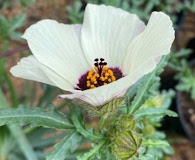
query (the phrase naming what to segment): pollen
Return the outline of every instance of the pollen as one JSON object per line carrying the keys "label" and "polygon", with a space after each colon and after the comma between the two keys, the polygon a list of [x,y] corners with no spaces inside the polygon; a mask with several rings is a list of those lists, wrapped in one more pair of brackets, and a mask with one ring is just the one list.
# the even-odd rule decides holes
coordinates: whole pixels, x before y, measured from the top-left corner
{"label": "pollen", "polygon": [[86,85],[88,89],[92,89],[100,86],[109,84],[110,83],[115,81],[116,79],[116,78],[112,70],[107,67],[107,63],[105,62],[103,58],[100,58],[100,61],[99,59],[95,59],[94,67],[88,72],[87,77]]}

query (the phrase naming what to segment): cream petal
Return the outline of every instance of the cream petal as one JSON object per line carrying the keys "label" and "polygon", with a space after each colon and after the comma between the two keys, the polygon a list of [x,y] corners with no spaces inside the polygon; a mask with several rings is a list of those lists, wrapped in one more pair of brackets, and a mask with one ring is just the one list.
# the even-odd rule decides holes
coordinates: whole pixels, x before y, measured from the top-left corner
{"label": "cream petal", "polygon": [[58,74],[69,82],[73,87],[77,85],[79,76],[83,73],[90,69],[89,65],[88,65],[83,53],[81,46],[80,37],[80,31],[81,25],[67,25],[61,24],[53,20],[43,20],[38,22],[27,29],[23,36],[28,42],[29,47],[37,60]]}
{"label": "cream petal", "polygon": [[95,58],[104,58],[107,62],[109,67],[122,66],[124,57],[126,53],[127,48],[130,42],[139,34],[144,30],[145,26],[143,22],[139,20],[139,18],[135,15],[119,9],[109,6],[102,5],[98,6],[96,5],[88,4],[85,10],[84,20],[82,29],[81,34],[81,41],[83,48],[84,52],[89,63],[93,66],[93,62]]}
{"label": "cream petal", "polygon": [[109,84],[105,86],[99,87],[95,89],[87,90],[79,93],[79,92],[71,94],[67,95],[62,95],[61,98],[79,98],[89,103],[94,106],[102,105],[114,98],[119,97],[124,95],[128,88],[137,82],[140,78],[154,70],[154,69],[161,58],[161,56],[169,53],[171,45],[174,39],[174,31],[169,17],[163,13],[154,12],[151,16],[150,20],[145,30],[135,38],[129,46],[126,55],[124,63],[123,71],[127,76]]}
{"label": "cream petal", "polygon": [[98,95],[87,93],[85,91],[83,92],[78,92],[80,93],[77,92],[73,94],[68,94],[60,95],[57,97],[62,98],[74,99],[76,98],[80,99],[92,105],[93,106],[99,106],[103,104],[105,104],[101,102],[105,102],[107,101],[107,97],[104,96],[106,95],[102,95],[98,94]]}
{"label": "cream petal", "polygon": [[30,56],[26,58],[22,58],[20,62],[15,66],[11,68],[10,72],[16,77],[22,78],[30,80],[34,80],[40,82],[46,83],[51,85],[56,86],[62,89],[72,89],[72,86],[65,80],[59,75],[55,72],[42,64],[38,61],[37,61],[35,57],[31,55],[32,56]]}
{"label": "cream petal", "polygon": [[125,94],[129,87],[130,87],[134,84],[145,75],[149,73],[156,67],[156,63],[153,58],[149,60],[145,61],[141,66],[132,72],[128,75],[118,80],[107,85],[96,88],[78,92],[70,91],[74,94],[67,94],[58,96],[61,98],[66,98],[71,99],[78,98],[94,106],[98,106],[102,105],[111,100],[115,98],[121,97]]}
{"label": "cream petal", "polygon": [[[82,29],[82,26],[80,24],[75,24],[75,25],[73,25],[73,27],[78,39],[79,39],[79,42],[81,37],[81,29]],[[80,43],[82,43],[80,42]]]}
{"label": "cream petal", "polygon": [[134,70],[147,60],[153,58],[160,57],[160,56],[168,54],[170,51],[171,46],[175,36],[174,35],[174,30],[172,26],[172,23],[169,17],[165,14],[161,12],[153,12],[145,29],[142,33],[135,38],[129,46],[126,55],[123,65],[122,69],[124,74],[128,74]]}

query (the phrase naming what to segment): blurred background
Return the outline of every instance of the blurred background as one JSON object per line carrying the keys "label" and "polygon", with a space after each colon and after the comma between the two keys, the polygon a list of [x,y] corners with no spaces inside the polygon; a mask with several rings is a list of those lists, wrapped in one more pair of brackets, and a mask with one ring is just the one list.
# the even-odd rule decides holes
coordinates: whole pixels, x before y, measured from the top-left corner
{"label": "blurred background", "polygon": [[[62,105],[61,101],[57,100],[56,95],[61,92],[57,89],[47,85],[12,77],[9,71],[11,67],[15,65],[23,57],[30,55],[31,53],[25,41],[21,37],[22,33],[31,25],[42,19],[53,19],[63,23],[82,23],[85,7],[87,3],[104,4],[115,6],[127,11],[138,15],[146,24],[152,11],[162,11],[168,14],[174,23],[176,33],[176,37],[172,49],[172,55],[167,66],[161,76],[161,85],[160,90],[170,90],[169,98],[173,99],[169,104],[171,110],[175,111],[179,114],[179,118],[165,118],[162,122],[162,126],[159,127],[159,130],[163,130],[167,135],[168,140],[175,150],[174,155],[166,157],[166,159],[175,160],[195,160],[195,1],[193,0],[81,0],[83,1],[75,0],[0,0],[0,107],[16,107],[20,104],[33,107],[38,106],[44,107],[52,103],[58,106]],[[15,160],[14,154],[20,154],[15,148],[14,135],[9,127],[4,126],[0,128],[0,160],[5,160],[1,157],[11,160]],[[41,158],[45,155],[41,151],[45,152],[44,147],[48,146],[52,144],[38,144],[39,139],[35,142],[32,134],[44,136],[43,130],[38,131],[42,133],[36,133],[24,127],[24,133]],[[56,137],[51,137],[55,140],[60,137],[60,132]]]}

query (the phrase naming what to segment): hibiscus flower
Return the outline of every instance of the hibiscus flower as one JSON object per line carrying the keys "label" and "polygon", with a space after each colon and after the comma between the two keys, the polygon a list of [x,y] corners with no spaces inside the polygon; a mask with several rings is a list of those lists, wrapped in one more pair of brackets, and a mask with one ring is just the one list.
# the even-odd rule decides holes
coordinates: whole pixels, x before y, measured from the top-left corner
{"label": "hibiscus flower", "polygon": [[162,55],[168,54],[174,39],[174,31],[170,17],[161,12],[152,12],[149,20],[147,26],[139,19],[137,15],[129,13],[120,9],[109,6],[87,4],[85,11],[84,20],[82,25],[72,25],[62,24],[52,20],[43,20],[29,27],[22,37],[27,40],[29,47],[33,54],[26,58],[22,58],[20,62],[10,70],[14,76],[30,80],[34,80],[52,85],[69,92],[58,97],[71,99],[78,98],[94,106],[102,105],[115,98],[122,97],[130,87],[145,75],[153,71]]}

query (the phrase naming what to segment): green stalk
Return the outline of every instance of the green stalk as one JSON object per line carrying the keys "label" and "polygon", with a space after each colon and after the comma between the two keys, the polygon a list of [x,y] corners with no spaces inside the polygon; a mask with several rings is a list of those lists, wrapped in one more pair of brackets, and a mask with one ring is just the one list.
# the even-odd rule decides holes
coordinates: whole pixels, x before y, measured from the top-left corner
{"label": "green stalk", "polygon": [[[25,135],[21,129],[20,127],[16,126],[8,126],[8,127],[11,132],[11,133],[15,138],[15,139],[20,147],[22,151],[26,158],[26,159],[31,160],[38,160],[34,152],[32,147],[25,136]],[[10,108],[2,91],[0,87],[0,108]]]}
{"label": "green stalk", "polygon": [[13,126],[8,126],[8,127],[11,132],[11,133],[14,137],[21,149],[26,158],[26,159],[31,160],[38,160],[36,155],[35,154],[31,145],[27,139],[25,135],[21,129],[17,126],[15,126],[11,125]]}
{"label": "green stalk", "polygon": [[19,105],[18,100],[18,99],[15,89],[11,80],[6,71],[4,73],[5,80],[9,88],[10,94],[11,94],[12,106],[15,108]]}
{"label": "green stalk", "polygon": [[3,82],[4,80],[7,85],[8,85],[11,97],[12,105],[12,107],[17,107],[18,105],[18,98],[16,93],[12,82],[9,76],[4,67],[5,61],[5,59],[3,58],[1,59],[0,60],[0,66],[1,70],[0,68],[0,73],[3,78]]}

